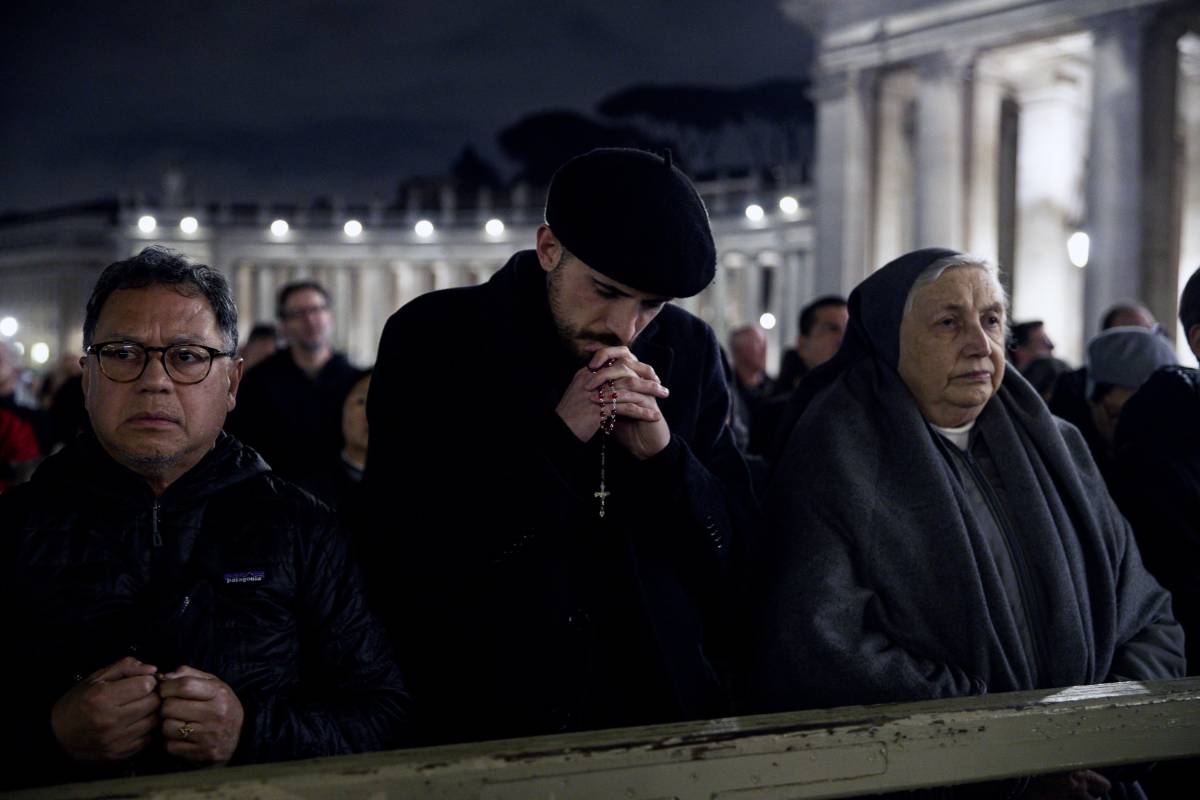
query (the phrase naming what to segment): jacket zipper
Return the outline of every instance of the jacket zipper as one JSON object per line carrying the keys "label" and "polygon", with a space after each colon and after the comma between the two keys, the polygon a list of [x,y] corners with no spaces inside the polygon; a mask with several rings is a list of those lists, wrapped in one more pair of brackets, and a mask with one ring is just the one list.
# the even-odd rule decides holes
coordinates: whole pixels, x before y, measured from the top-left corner
{"label": "jacket zipper", "polygon": [[164,543],[159,528],[159,504],[156,499],[152,506],[152,543],[154,547],[161,547]]}
{"label": "jacket zipper", "polygon": [[999,527],[1016,570],[1024,615],[1029,632],[1029,640],[1034,649],[1033,658],[1038,674],[1035,678],[1035,685],[1039,685],[1042,677],[1047,673],[1042,654],[1042,644],[1039,640],[1043,627],[1034,624],[1034,617],[1041,618],[1040,607],[1030,599],[1035,595],[1023,551],[1017,544],[1009,520],[993,490],[973,458],[969,453],[963,452],[962,455]]}

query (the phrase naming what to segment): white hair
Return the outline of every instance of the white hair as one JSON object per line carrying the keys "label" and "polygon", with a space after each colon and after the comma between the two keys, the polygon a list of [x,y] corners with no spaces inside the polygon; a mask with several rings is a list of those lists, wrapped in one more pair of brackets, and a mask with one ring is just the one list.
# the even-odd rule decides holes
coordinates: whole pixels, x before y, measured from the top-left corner
{"label": "white hair", "polygon": [[907,295],[902,314],[907,315],[912,308],[917,291],[939,279],[946,270],[958,268],[981,268],[989,278],[994,293],[1007,311],[1008,305],[1008,298],[1000,280],[998,267],[984,258],[967,254],[955,254],[938,259],[925,268],[917,277]]}

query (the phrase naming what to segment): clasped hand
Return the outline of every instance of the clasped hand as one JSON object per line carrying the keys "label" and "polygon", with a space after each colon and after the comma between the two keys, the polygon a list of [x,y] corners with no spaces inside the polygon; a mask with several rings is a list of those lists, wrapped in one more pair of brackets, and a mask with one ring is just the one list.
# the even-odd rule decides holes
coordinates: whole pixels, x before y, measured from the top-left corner
{"label": "clasped hand", "polygon": [[589,442],[600,428],[604,414],[615,413],[619,420],[613,433],[617,440],[637,458],[643,461],[662,451],[670,441],[669,427],[658,405],[658,399],[668,397],[669,391],[661,383],[652,367],[639,361],[628,348],[593,345],[591,361],[574,375],[555,411],[580,441]]}
{"label": "clasped hand", "polygon": [[184,665],[171,673],[159,674],[156,667],[128,657],[93,673],[61,697],[51,709],[51,725],[63,751],[79,761],[115,762],[130,758],[150,745],[155,729],[161,730],[168,753],[197,765],[222,765],[232,757],[240,736],[244,710],[232,688],[215,676]]}

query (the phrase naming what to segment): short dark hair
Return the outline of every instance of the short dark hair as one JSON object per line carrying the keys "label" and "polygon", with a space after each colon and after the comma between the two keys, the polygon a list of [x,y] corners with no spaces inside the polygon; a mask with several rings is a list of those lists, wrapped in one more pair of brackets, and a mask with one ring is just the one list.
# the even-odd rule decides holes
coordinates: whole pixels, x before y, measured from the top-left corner
{"label": "short dark hair", "polygon": [[1009,349],[1014,350],[1029,343],[1033,333],[1038,329],[1044,327],[1044,322],[1041,320],[1031,320],[1013,324],[1010,330]]}
{"label": "short dark hair", "polygon": [[209,266],[191,262],[182,253],[157,245],[152,245],[130,258],[110,264],[98,278],[87,304],[83,332],[83,344],[85,348],[91,345],[102,308],[112,293],[119,290],[143,288],[159,285],[171,287],[186,295],[198,293],[209,302],[229,353],[236,351],[238,343],[237,310],[227,281],[221,273]]}
{"label": "short dark hair", "polygon": [[303,280],[286,284],[279,291],[277,296],[276,315],[279,320],[283,321],[286,303],[289,297],[296,292],[304,290],[315,290],[321,294],[327,305],[331,303],[331,296],[321,283],[311,280]]}
{"label": "short dark hair", "polygon": [[839,295],[825,295],[814,300],[802,308],[798,318],[799,333],[807,337],[811,332],[816,320],[816,312],[823,308],[830,307],[846,307],[848,304],[845,298]]}
{"label": "short dark hair", "polygon": [[1200,267],[1191,276],[1186,283],[1179,302],[1179,318],[1186,336],[1192,327],[1200,324]]}

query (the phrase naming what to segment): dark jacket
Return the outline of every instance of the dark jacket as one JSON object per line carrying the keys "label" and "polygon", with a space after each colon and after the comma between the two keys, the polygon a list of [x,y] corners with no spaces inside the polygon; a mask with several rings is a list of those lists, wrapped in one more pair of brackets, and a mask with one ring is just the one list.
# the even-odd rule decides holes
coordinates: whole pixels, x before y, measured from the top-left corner
{"label": "dark jacket", "polygon": [[239,388],[236,408],[227,418],[225,430],[259,452],[273,471],[313,492],[320,489],[320,479],[329,464],[336,462],[342,449],[342,409],[347,394],[362,373],[340,353],[336,353],[312,379],[296,365],[288,348],[275,353],[247,372]]}
{"label": "dark jacket", "polygon": [[72,764],[56,745],[49,724],[51,705],[85,676],[130,654],[164,672],[185,664],[213,674],[229,684],[244,706],[245,718],[234,764],[377,750],[395,743],[405,722],[407,695],[380,626],[366,610],[361,586],[331,512],[307,494],[272,474],[253,451],[223,433],[212,451],[156,499],[143,480],[117,464],[88,436],[44,461],[32,481],[0,497],[0,608],[7,637],[2,679],[10,689],[4,734],[4,782],[59,782],[183,768],[156,742],[129,762],[106,770]]}
{"label": "dark jacket", "polygon": [[371,440],[365,482],[375,521],[391,518],[396,525],[375,525],[363,543],[378,608],[405,643],[402,663],[415,700],[440,740],[484,738],[709,717],[728,710],[719,674],[719,630],[726,608],[724,581],[739,522],[752,504],[746,469],[726,427],[730,398],[715,337],[706,324],[669,304],[635,341],[634,354],[653,367],[672,395],[659,403],[673,434],[666,450],[639,463],[613,439],[607,445],[608,514],[597,517],[602,433],[584,445],[553,411],[580,363],[561,347],[546,300],[545,275],[532,252],[522,252],[483,286],[443,291],[419,297],[391,317],[384,332],[368,401]]}
{"label": "dark jacket", "polygon": [[1133,528],[1148,570],[1173,594],[1175,615],[1185,629],[1189,674],[1200,674],[1200,370],[1171,365],[1155,372],[1122,409],[1115,437],[1117,454],[1115,499]]}

